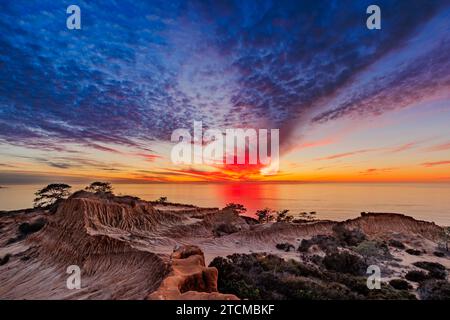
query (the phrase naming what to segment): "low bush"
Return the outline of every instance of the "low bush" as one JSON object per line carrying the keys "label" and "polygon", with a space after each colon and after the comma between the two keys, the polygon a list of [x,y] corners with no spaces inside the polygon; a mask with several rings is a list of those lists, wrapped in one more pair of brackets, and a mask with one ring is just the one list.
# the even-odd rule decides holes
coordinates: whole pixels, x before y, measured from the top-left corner
{"label": "low bush", "polygon": [[328,254],[324,257],[323,262],[324,266],[329,270],[332,270],[337,272],[346,273],[354,275],[364,275],[367,269],[367,265],[362,258],[356,255],[352,254],[348,252],[337,252],[335,253]]}
{"label": "low bush", "polygon": [[334,237],[326,235],[316,235],[318,236],[314,236],[310,239],[303,239],[300,244],[297,250],[300,252],[307,252],[312,245],[318,245],[320,249],[326,252],[334,252],[336,251],[339,244],[337,240]]}
{"label": "low bush", "polygon": [[396,248],[401,249],[405,249],[405,245],[401,242],[400,241],[395,239],[391,239],[390,241],[389,239],[389,245]]}
{"label": "low bush", "polygon": [[425,280],[428,279],[428,275],[425,272],[416,270],[411,270],[413,271],[409,271],[405,276],[406,279],[410,281],[416,282],[420,282]]}
{"label": "low bush", "polygon": [[356,246],[353,250],[359,254],[364,257],[365,262],[375,262],[380,259],[384,260],[391,259],[392,255],[390,254],[388,246],[382,242],[365,240]]}
{"label": "low bush", "polygon": [[402,279],[393,279],[389,281],[389,284],[394,288],[400,290],[408,290],[412,288],[412,286],[406,281]]}
{"label": "low bush", "polygon": [[345,228],[342,224],[336,224],[333,228],[334,233],[336,237],[341,243],[344,246],[356,246],[365,240],[366,240],[366,236],[361,230],[357,229],[349,229]]}
{"label": "low bush", "polygon": [[429,271],[429,277],[437,279],[446,279],[447,275],[446,267],[441,264],[434,262],[421,261],[413,263],[413,265],[419,268]]}
{"label": "low bush", "polygon": [[423,253],[419,250],[413,249],[406,249],[405,251],[409,254],[412,255],[419,256]]}
{"label": "low bush", "polygon": [[233,293],[242,299],[261,300],[288,300],[359,299],[414,299],[413,295],[406,291],[398,290],[386,284],[382,284],[381,290],[369,290],[366,283],[367,279],[365,276],[356,276],[346,273],[341,273],[327,270],[321,265],[313,265],[293,260],[285,260],[272,254],[254,253],[252,254],[234,254],[227,257],[215,257],[209,266],[215,267],[219,270],[218,285],[218,290],[223,293]]}
{"label": "low bush", "polygon": [[434,251],[433,254],[438,257],[444,257],[445,255],[445,253],[441,251]]}
{"label": "low bush", "polygon": [[276,244],[276,248],[279,250],[284,250],[282,251],[288,252],[292,250],[290,249],[294,250],[295,250],[295,249],[294,245],[293,245],[289,243],[278,243],[280,244]]}
{"label": "low bush", "polygon": [[419,297],[424,300],[450,300],[450,282],[443,280],[437,280],[433,279],[425,281],[420,284],[418,289]]}

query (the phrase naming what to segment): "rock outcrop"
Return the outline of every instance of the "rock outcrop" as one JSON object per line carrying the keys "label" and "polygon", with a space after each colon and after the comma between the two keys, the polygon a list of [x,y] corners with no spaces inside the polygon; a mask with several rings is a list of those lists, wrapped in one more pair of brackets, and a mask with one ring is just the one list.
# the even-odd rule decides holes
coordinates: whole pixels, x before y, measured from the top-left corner
{"label": "rock outcrop", "polygon": [[239,300],[235,295],[219,293],[217,289],[218,272],[215,267],[206,267],[203,252],[197,246],[184,246],[174,251],[171,257],[171,272],[162,282],[158,289],[147,297],[150,300]]}

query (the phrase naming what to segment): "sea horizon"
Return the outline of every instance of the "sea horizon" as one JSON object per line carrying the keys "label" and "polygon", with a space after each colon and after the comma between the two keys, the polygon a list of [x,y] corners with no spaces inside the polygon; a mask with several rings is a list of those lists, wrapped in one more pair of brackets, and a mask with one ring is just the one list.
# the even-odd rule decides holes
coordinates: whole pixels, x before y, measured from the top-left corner
{"label": "sea horizon", "polygon": [[[335,220],[339,221],[358,217],[361,212],[384,212],[404,214],[422,220],[433,222],[440,225],[450,225],[450,183],[436,182],[415,182],[411,183],[403,182],[394,183],[378,182],[369,183],[365,182],[264,182],[239,183],[227,182],[139,183],[113,183],[115,195],[124,195],[135,196],[148,201],[156,200],[161,197],[167,197],[168,202],[189,204],[201,207],[213,207],[222,208],[229,202],[243,204],[247,209],[246,214],[252,216],[257,210],[268,208],[278,211],[286,209],[295,216],[302,212],[316,212],[317,219]],[[33,207],[34,192],[46,185],[33,183],[34,184],[3,184],[0,190],[0,210],[4,211],[28,208]],[[72,192],[83,189],[87,184],[72,184]]]}

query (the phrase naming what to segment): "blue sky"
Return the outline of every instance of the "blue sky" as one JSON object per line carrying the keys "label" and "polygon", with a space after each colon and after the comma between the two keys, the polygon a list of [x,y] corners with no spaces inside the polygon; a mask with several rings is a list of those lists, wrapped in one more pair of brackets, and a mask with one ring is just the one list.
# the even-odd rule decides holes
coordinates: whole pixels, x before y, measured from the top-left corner
{"label": "blue sky", "polygon": [[[0,177],[39,174],[62,175],[96,175],[114,178],[131,178],[161,181],[174,179],[185,170],[187,177],[202,178],[202,171],[221,170],[216,168],[173,168],[167,158],[171,131],[181,127],[192,128],[192,120],[202,120],[206,127],[220,128],[233,127],[280,128],[282,153],[289,165],[304,164],[319,158],[366,149],[392,148],[416,142],[429,147],[447,144],[450,135],[442,119],[449,119],[450,51],[450,3],[446,1],[375,1],[382,9],[382,30],[366,29],[366,9],[373,1],[317,1],[1,1],[0,10]],[[448,176],[446,148],[425,158],[417,149],[412,158],[418,166],[425,162],[445,162],[438,173],[430,175],[430,179]],[[81,8],[82,30],[66,29],[66,6],[76,4]],[[401,118],[437,109],[411,132]],[[382,165],[384,169],[398,167],[399,156],[386,163],[376,158],[364,168],[358,167],[350,175]],[[304,171],[284,168],[285,173],[299,179],[311,176],[316,164],[312,164]],[[383,120],[390,122],[384,128],[367,133],[372,123]],[[303,147],[324,139],[326,147]],[[344,162],[341,169],[356,164]]]}

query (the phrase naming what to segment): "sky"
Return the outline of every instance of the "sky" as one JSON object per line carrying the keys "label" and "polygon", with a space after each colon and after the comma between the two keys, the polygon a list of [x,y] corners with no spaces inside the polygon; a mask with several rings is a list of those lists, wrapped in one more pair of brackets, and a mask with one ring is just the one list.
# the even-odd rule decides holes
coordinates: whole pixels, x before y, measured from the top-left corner
{"label": "sky", "polygon": [[[399,1],[219,1],[74,1],[16,1],[0,1],[0,185],[99,179],[117,182],[257,181],[368,182],[450,182],[450,2],[445,0]],[[261,165],[238,165],[174,164],[170,159],[172,131],[181,127],[192,131],[194,120],[203,122],[204,128],[276,128],[280,130],[280,167],[277,173],[268,175]],[[366,26],[366,7],[376,3],[381,9],[381,30],[369,30]],[[81,30],[68,30],[66,8],[73,3],[81,8]]]}

